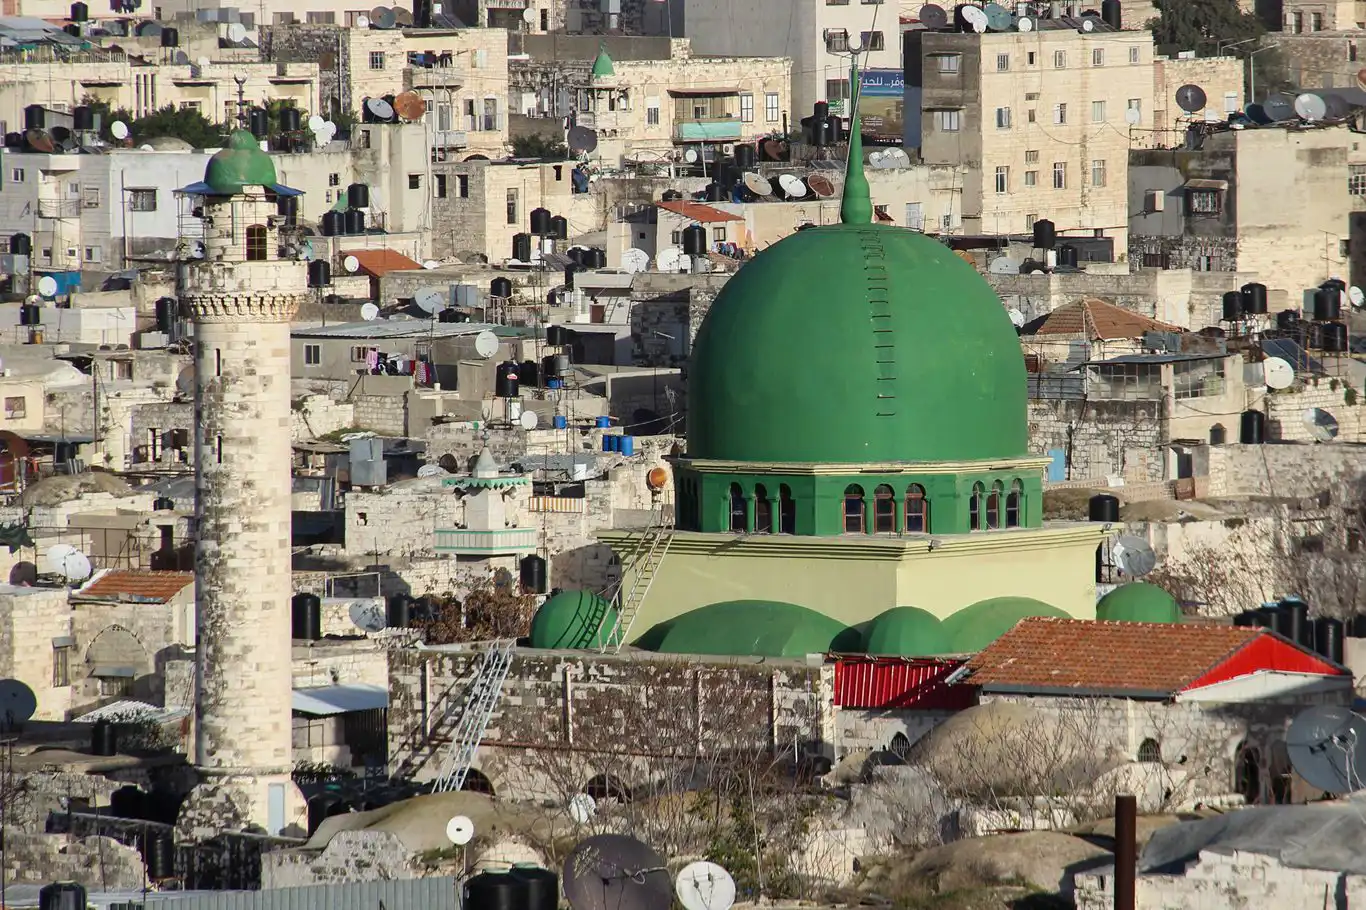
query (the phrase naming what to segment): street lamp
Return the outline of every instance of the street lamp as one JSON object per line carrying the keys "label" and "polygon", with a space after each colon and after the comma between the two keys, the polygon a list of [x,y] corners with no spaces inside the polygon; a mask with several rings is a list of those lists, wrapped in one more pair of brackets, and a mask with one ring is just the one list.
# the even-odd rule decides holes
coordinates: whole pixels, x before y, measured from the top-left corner
{"label": "street lamp", "polygon": [[1255,101],[1255,55],[1259,53],[1279,47],[1279,43],[1274,43],[1256,49],[1247,55],[1249,71],[1249,93],[1248,102],[1251,103]]}

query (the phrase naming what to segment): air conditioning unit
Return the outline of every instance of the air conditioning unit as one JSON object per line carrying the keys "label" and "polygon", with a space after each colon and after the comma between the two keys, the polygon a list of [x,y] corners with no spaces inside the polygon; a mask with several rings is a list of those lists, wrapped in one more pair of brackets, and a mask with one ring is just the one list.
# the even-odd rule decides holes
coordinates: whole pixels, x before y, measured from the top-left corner
{"label": "air conditioning unit", "polygon": [[1159,213],[1164,211],[1165,203],[1165,192],[1161,190],[1148,190],[1145,194],[1145,212],[1150,213]]}

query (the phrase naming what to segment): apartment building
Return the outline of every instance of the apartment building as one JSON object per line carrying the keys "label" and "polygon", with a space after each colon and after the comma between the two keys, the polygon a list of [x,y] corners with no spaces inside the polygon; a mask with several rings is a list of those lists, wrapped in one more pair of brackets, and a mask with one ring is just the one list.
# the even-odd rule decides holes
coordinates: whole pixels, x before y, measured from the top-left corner
{"label": "apartment building", "polygon": [[[1224,121],[1232,113],[1242,110],[1246,103],[1244,84],[1245,60],[1235,56],[1156,58],[1153,64],[1154,94],[1154,110],[1149,138],[1144,142],[1144,130],[1135,130],[1136,145],[1151,147],[1172,147],[1184,141],[1185,121],[1196,119],[1211,121]],[[1191,112],[1184,111],[1176,104],[1176,92],[1187,84],[1201,87],[1206,95],[1206,108]]]}

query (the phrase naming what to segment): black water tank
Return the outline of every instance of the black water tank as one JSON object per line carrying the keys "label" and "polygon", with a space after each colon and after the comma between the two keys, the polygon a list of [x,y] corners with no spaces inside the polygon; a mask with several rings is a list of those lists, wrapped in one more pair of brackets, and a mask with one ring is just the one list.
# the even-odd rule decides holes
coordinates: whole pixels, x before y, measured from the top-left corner
{"label": "black water tank", "polygon": [[1243,311],[1252,314],[1267,314],[1267,289],[1265,285],[1256,282],[1246,284],[1240,289],[1244,298]]}
{"label": "black water tank", "polygon": [[512,259],[522,262],[527,262],[531,261],[532,253],[532,238],[530,234],[524,233],[518,233],[513,236],[512,247]]}
{"label": "black water tank", "polygon": [[551,223],[553,214],[547,209],[542,207],[531,210],[529,217],[529,227],[532,234],[542,237],[553,236]]}
{"label": "black water tank", "polygon": [[1305,347],[1311,350],[1322,350],[1324,346],[1324,331],[1325,323],[1318,322],[1308,323],[1306,336],[1304,342]]}
{"label": "black water tank", "polygon": [[1288,630],[1287,637],[1300,644],[1312,647],[1313,643],[1313,631],[1308,618],[1308,606],[1302,600],[1288,598],[1280,601],[1279,607],[1288,616]]}
{"label": "black water tank", "polygon": [[585,258],[585,261],[588,268],[597,269],[602,269],[607,267],[607,255],[605,250],[600,248],[591,248]]}
{"label": "black water tank", "polygon": [[366,233],[366,217],[364,211],[353,208],[345,210],[344,217],[344,233],[347,235],[360,235]]}
{"label": "black water tank", "polygon": [[178,29],[173,27],[163,27],[161,34],[161,39],[160,43],[163,48],[179,47],[179,36]]}
{"label": "black water tank", "polygon": [[833,114],[828,117],[827,135],[830,142],[835,143],[843,142],[848,138],[847,131],[844,126],[843,120],[841,116],[837,114]]}
{"label": "black water tank", "polygon": [[407,628],[411,620],[410,611],[412,600],[409,596],[402,594],[389,596],[386,605],[386,625],[390,628]]}
{"label": "black water tank", "polygon": [[314,641],[321,637],[321,601],[317,596],[309,593],[298,593],[292,597],[292,639]]}
{"label": "black water tank", "polygon": [[25,130],[41,130],[45,128],[45,109],[42,105],[34,104],[24,107],[24,118]]}
{"label": "black water tank", "polygon": [[320,221],[320,231],[323,236],[336,236],[345,233],[345,217],[341,211],[329,210],[322,215]]}
{"label": "black water tank", "polygon": [[585,255],[588,248],[576,246],[568,250],[565,255],[571,261],[577,264],[583,265]]}
{"label": "black water tank", "polygon": [[484,872],[467,879],[464,885],[464,899],[460,905],[481,910],[526,910],[526,884],[509,873]]}
{"label": "black water tank", "polygon": [[1339,322],[1333,322],[1322,325],[1322,348],[1325,352],[1334,353],[1342,353],[1348,350],[1348,330],[1346,324]]}
{"label": "black water tank", "polygon": [[734,146],[733,153],[734,159],[737,167],[743,170],[752,170],[755,165],[757,155],[754,144],[742,143]]}
{"label": "black water tank", "polygon": [[322,792],[309,799],[307,804],[308,822],[308,829],[310,834],[314,833],[324,820],[339,814],[343,814],[348,810],[344,799],[340,794],[329,792]]}
{"label": "black water tank", "polygon": [[1088,509],[1089,520],[1095,522],[1119,523],[1120,519],[1120,502],[1117,497],[1107,494],[1099,494],[1090,498]]}
{"label": "black water tank", "polygon": [[813,121],[824,121],[828,119],[830,113],[828,101],[816,101],[813,107]]}
{"label": "black water tank", "polygon": [[509,361],[499,364],[496,369],[495,386],[495,396],[503,398],[515,398],[519,396],[519,378],[518,373],[519,365],[515,362]]}
{"label": "black water tank", "polygon": [[87,892],[83,886],[75,882],[57,882],[44,886],[39,893],[39,910],[86,910],[87,904]]}
{"label": "black water tank", "polygon": [[1263,411],[1249,410],[1242,413],[1240,421],[1240,429],[1239,440],[1241,444],[1258,445],[1264,443],[1266,415]]}
{"label": "black water tank", "polygon": [[146,794],[141,789],[134,785],[126,785],[112,792],[110,796],[109,814],[115,817],[125,819],[144,819],[146,814]]}
{"label": "black water tank", "polygon": [[1077,267],[1078,261],[1078,252],[1075,246],[1068,244],[1064,244],[1058,249],[1057,258],[1057,265],[1067,267]]}
{"label": "black water tank", "polygon": [[1340,294],[1346,292],[1347,288],[1346,282],[1338,278],[1331,278],[1326,280],[1319,285],[1319,289],[1326,289],[1337,290]]}
{"label": "black water tank", "polygon": [[1341,665],[1344,659],[1344,644],[1343,640],[1344,626],[1340,620],[1328,617],[1319,617],[1314,620],[1312,626],[1313,630],[1314,650],[1322,656]]}
{"label": "black water tank", "polygon": [[363,209],[369,207],[370,203],[368,191],[368,185],[361,183],[354,183],[349,185],[346,193],[348,206],[352,208]]}
{"label": "black water tank", "polygon": [[494,297],[509,299],[512,295],[513,287],[511,280],[505,277],[497,277],[492,280],[490,286],[490,295]]}
{"label": "black water tank", "polygon": [[541,373],[544,380],[554,378],[558,375],[555,371],[555,359],[554,355],[549,355],[542,358],[541,363]]}
{"label": "black water tank", "polygon": [[1054,223],[1047,219],[1035,220],[1033,227],[1033,248],[1043,250],[1052,249],[1056,243],[1056,231]]}
{"label": "black water tank", "polygon": [[253,107],[248,110],[248,127],[253,136],[259,140],[265,139],[270,135],[268,113],[264,108]]}
{"label": "black water tank", "polygon": [[308,262],[308,286],[315,288],[328,287],[331,283],[330,265],[326,260],[316,259]]}
{"label": "black water tank", "polygon": [[1273,628],[1275,623],[1275,614],[1279,612],[1277,607],[1272,606],[1270,607],[1264,606],[1251,611],[1253,624],[1258,627]]}
{"label": "black water tank", "polygon": [[69,18],[74,22],[84,22],[88,21],[89,13],[89,8],[87,4],[79,1],[71,4]]}
{"label": "black water tank", "polygon": [[172,328],[177,308],[178,301],[174,298],[168,297],[160,297],[155,302],[155,317],[158,332],[169,333]]}
{"label": "black water tank", "polygon": [[568,332],[564,327],[557,325],[550,325],[546,327],[545,334],[546,343],[553,347],[558,347],[568,343]]}
{"label": "black water tank", "polygon": [[564,269],[564,284],[566,288],[572,290],[574,287],[574,277],[581,267],[573,262],[569,262]]}
{"label": "black water tank", "polygon": [[143,855],[148,877],[153,881],[161,881],[175,877],[175,864],[174,839],[171,830],[157,829],[147,831],[144,836]]}
{"label": "black water tank", "polygon": [[1270,618],[1269,628],[1287,639],[1294,640],[1294,617],[1292,612],[1279,605],[1261,608]]}
{"label": "black water tank", "polygon": [[547,580],[547,564],[544,558],[533,554],[523,558],[519,563],[521,585],[527,591],[539,594],[545,593],[548,589]]}
{"label": "black water tank", "polygon": [[299,197],[290,195],[282,195],[277,197],[277,214],[285,219],[285,222],[291,226],[297,224],[299,208]]}
{"label": "black water tank", "polygon": [[1101,9],[1101,17],[1103,21],[1116,31],[1122,30],[1122,10],[1120,0],[1102,0]]}
{"label": "black water tank", "polygon": [[16,255],[22,255],[26,256],[31,255],[32,247],[31,236],[21,232],[11,235],[9,253]]}
{"label": "black water tank", "polygon": [[719,182],[713,181],[707,185],[705,191],[707,201],[714,202],[721,202],[726,200],[727,196],[726,188]]}
{"label": "black water tank", "polygon": [[82,31],[81,26],[75,23],[69,23],[63,27],[62,30],[73,37],[78,38],[82,37]]}
{"label": "black water tank", "polygon": [[442,323],[451,324],[466,323],[470,321],[470,317],[468,313],[449,307],[440,311],[437,318],[438,322]]}
{"label": "black water tank", "polygon": [[707,240],[706,229],[699,225],[695,224],[689,226],[682,231],[682,240],[684,253],[691,256],[700,256],[706,252]]}
{"label": "black water tank", "polygon": [[1366,638],[1366,614],[1358,614],[1350,618],[1345,624],[1348,637],[1359,638]]}
{"label": "black water tank", "polygon": [[1257,625],[1255,611],[1244,611],[1235,615],[1233,619],[1233,625],[1237,627],[1251,627]]}
{"label": "black water tank", "polygon": [[281,132],[296,132],[300,131],[302,123],[302,117],[301,112],[297,107],[291,106],[285,106],[279,110],[279,123]]}
{"label": "black water tank", "polygon": [[72,129],[78,131],[90,131],[94,129],[94,117],[93,112],[89,106],[81,105],[72,110]]}
{"label": "black water tank", "polygon": [[1222,317],[1224,321],[1237,321],[1241,319],[1244,311],[1245,299],[1243,294],[1239,291],[1230,291],[1223,294],[1223,313]]}
{"label": "black water tank", "polygon": [[521,880],[525,889],[523,907],[527,910],[556,910],[559,903],[559,876],[554,872],[544,868],[528,865],[516,865],[509,871],[512,876]]}
{"label": "black water tank", "polygon": [[538,362],[534,360],[529,359],[522,362],[519,372],[519,380],[521,384],[526,387],[540,387],[540,368]]}
{"label": "black water tank", "polygon": [[1277,313],[1276,320],[1277,328],[1284,332],[1296,331],[1300,321],[1300,313],[1296,310],[1284,310]]}
{"label": "black water tank", "polygon": [[42,320],[40,306],[35,304],[24,303],[20,305],[20,325],[27,326],[40,325]]}
{"label": "black water tank", "polygon": [[98,756],[113,756],[117,754],[117,731],[115,725],[106,720],[99,720],[93,725],[91,733],[92,739],[92,754]]}
{"label": "black water tank", "polygon": [[1341,308],[1341,292],[1335,288],[1321,288],[1315,292],[1313,311],[1315,320],[1323,321],[1339,319]]}
{"label": "black water tank", "polygon": [[171,511],[175,509],[175,503],[173,499],[165,496],[161,496],[156,498],[153,503],[153,511]]}
{"label": "black water tank", "polygon": [[559,240],[567,240],[569,227],[568,221],[565,217],[557,215],[551,218],[550,225],[550,237]]}

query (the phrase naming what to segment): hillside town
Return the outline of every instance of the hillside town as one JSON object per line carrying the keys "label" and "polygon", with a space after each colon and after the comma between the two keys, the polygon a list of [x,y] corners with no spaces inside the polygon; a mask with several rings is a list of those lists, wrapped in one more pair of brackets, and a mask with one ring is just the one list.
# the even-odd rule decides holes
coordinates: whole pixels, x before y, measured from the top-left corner
{"label": "hillside town", "polygon": [[909,910],[1366,908],[1366,713],[1355,678],[1366,675],[1366,140],[1366,6],[1313,0],[1118,0],[941,5],[903,0],[458,0],[355,10],[335,0],[274,0],[268,5],[0,0],[0,907],[74,910],[595,910],[882,907]]}

